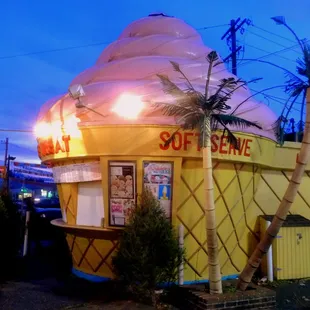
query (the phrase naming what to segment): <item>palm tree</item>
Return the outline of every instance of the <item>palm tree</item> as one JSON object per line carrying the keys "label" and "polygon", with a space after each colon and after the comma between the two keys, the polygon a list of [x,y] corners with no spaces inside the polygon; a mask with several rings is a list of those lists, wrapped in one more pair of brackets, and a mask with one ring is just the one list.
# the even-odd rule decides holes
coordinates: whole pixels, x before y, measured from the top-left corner
{"label": "palm tree", "polygon": [[203,152],[204,185],[205,201],[204,209],[205,211],[209,274],[210,290],[211,294],[222,294],[222,287],[220,267],[218,255],[218,244],[216,228],[214,194],[212,172],[211,143],[211,132],[219,128],[223,129],[223,134],[227,135],[228,143],[231,143],[235,149],[239,149],[239,145],[238,140],[230,129],[233,127],[237,128],[252,127],[262,128],[257,124],[243,119],[234,115],[235,110],[229,114],[230,107],[227,103],[231,98],[232,94],[238,89],[245,86],[246,83],[233,77],[222,79],[217,87],[210,86],[211,77],[213,68],[220,62],[217,53],[213,51],[208,54],[206,58],[209,63],[204,94],[195,89],[178,64],[171,61],[174,70],[179,73],[181,77],[186,83],[186,89],[184,90],[171,81],[167,76],[158,74],[165,93],[171,96],[174,100],[173,104],[165,102],[159,102],[155,103],[155,108],[161,108],[164,115],[170,116],[174,116],[179,127],[171,136],[171,137],[166,143],[167,145],[173,141],[175,135],[180,129],[185,130],[197,130],[200,134],[199,142]]}
{"label": "palm tree", "polygon": [[[246,266],[240,275],[237,285],[237,289],[245,290],[250,282],[255,272],[259,266],[263,257],[268,251],[274,239],[277,235],[283,223],[286,219],[288,212],[296,197],[305,169],[310,157],[310,72],[310,45],[305,41],[300,40],[294,31],[286,23],[283,17],[274,17],[273,20],[278,24],[285,26],[294,36],[302,52],[302,59],[297,59],[297,70],[298,76],[288,72],[286,74],[288,79],[287,81],[286,92],[293,98],[292,103],[294,104],[296,98],[300,95],[302,95],[304,100],[306,97],[306,118],[302,142],[298,158],[291,178],[287,189],[269,228],[268,228],[263,237],[252,254]],[[302,107],[302,112],[303,114],[304,101]]]}

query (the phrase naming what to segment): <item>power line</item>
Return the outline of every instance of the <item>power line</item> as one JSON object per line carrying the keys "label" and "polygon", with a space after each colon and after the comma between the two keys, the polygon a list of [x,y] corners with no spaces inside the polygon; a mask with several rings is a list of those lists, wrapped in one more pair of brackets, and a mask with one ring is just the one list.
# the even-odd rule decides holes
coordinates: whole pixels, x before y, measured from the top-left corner
{"label": "power line", "polygon": [[[280,97],[272,95],[267,95],[270,97],[273,99],[273,98],[284,101],[287,101],[287,99]],[[299,104],[303,104],[304,103],[295,101],[295,103]]]}
{"label": "power line", "polygon": [[109,42],[98,42],[100,43],[95,43],[83,45],[67,47],[63,48],[53,49],[42,51],[38,51],[20,54],[4,56],[0,56],[0,60],[7,59],[15,58],[20,57],[28,56],[40,54],[49,53],[62,51],[69,50],[82,48],[95,46],[102,45],[107,45],[111,43]]}
{"label": "power line", "polygon": [[[18,54],[14,55],[0,56],[0,60],[6,59],[10,59],[20,57],[30,56],[35,55],[63,51],[90,47],[104,45],[108,45],[112,43],[113,42],[100,42],[96,43],[93,43],[82,45],[71,46],[67,47],[54,49],[39,51],[30,52],[26,53]],[[221,25],[208,26],[199,28],[195,29],[199,31],[204,30],[213,29],[215,28],[227,26],[227,24],[223,24]]]}
{"label": "power line", "polygon": [[221,27],[225,27],[229,25],[230,24],[220,24],[222,25],[217,25],[204,27],[196,28],[197,32],[198,31],[204,30],[217,28]]}
{"label": "power line", "polygon": [[[266,92],[261,92],[260,94],[264,96],[268,97],[273,100],[283,105],[285,105],[285,102],[278,100],[280,99],[285,101],[287,101],[286,99],[270,95],[265,93]],[[292,109],[298,112],[300,112],[300,110],[296,108],[292,107]],[[258,92],[258,91],[252,88],[249,89],[254,92]],[[278,99],[274,99],[276,98],[280,98]]]}
{"label": "power line", "polygon": [[17,144],[13,143],[10,143],[10,145],[11,145],[18,148],[26,150],[32,152],[37,153],[37,151],[36,151],[34,146],[34,149],[28,148],[30,147],[21,146]]}
{"label": "power line", "polygon": [[[279,46],[284,47],[286,48],[287,46],[277,42],[265,37],[258,34],[250,30],[247,30],[247,32],[248,32],[267,41],[271,42]],[[298,54],[300,54],[302,53],[293,49],[292,51],[293,51]]]}
{"label": "power line", "polygon": [[[251,45],[247,43],[246,45],[249,47],[253,48],[260,51],[267,53],[270,55],[274,54],[268,51],[255,46]],[[288,61],[296,63],[296,60],[291,59],[281,55],[277,55],[277,57],[279,57]],[[288,47],[284,50],[289,50],[292,48],[288,48]]]}
{"label": "power line", "polygon": [[[272,96],[267,94],[264,94],[264,96],[269,98],[283,105],[285,105],[285,102],[279,101],[281,100],[276,99]],[[299,112],[299,113],[302,111],[294,107],[293,107],[290,109],[297,111],[295,112]],[[287,106],[284,107],[287,109]],[[306,112],[303,113],[306,114]]]}
{"label": "power line", "polygon": [[0,132],[13,132],[28,133],[33,133],[33,130],[29,130],[15,129],[0,129]]}
{"label": "power line", "polygon": [[260,30],[270,34],[281,38],[294,43],[297,42],[293,40],[275,33],[265,29],[261,27],[257,26],[256,25],[252,23],[251,26],[256,27],[254,28],[260,29]]}

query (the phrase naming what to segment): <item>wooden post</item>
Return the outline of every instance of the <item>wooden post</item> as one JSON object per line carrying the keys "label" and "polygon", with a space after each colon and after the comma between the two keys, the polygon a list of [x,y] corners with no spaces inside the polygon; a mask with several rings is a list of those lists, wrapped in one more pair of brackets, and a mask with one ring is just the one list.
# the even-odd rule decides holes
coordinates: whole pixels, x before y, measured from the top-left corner
{"label": "wooden post", "polygon": [[[181,223],[179,226],[179,246],[183,251],[184,245],[184,227]],[[183,260],[179,266],[179,277],[178,281],[180,286],[182,286],[184,283],[184,263]]]}

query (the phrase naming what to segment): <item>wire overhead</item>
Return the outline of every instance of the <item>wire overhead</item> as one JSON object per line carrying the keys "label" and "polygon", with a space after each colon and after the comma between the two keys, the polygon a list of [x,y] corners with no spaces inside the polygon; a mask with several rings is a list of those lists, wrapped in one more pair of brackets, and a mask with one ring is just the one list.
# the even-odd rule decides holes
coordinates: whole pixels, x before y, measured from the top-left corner
{"label": "wire overhead", "polygon": [[265,29],[261,27],[257,26],[256,25],[252,23],[251,26],[252,26],[260,30],[270,34],[286,40],[290,42],[296,43],[295,42],[293,39],[290,39],[286,37],[280,35]]}
{"label": "wire overhead", "polygon": [[[252,45],[247,43],[246,46],[250,47],[263,52],[268,53],[272,53],[268,51]],[[281,55],[277,55],[277,57],[281,58],[288,61],[296,63],[296,60],[291,59],[287,57]]]}
{"label": "wire overhead", "polygon": [[[247,32],[251,33],[251,34],[263,39],[270,42],[275,44],[281,47],[287,48],[288,46],[277,42],[268,38],[267,38],[252,31],[248,29]],[[301,55],[301,52],[297,51],[293,49],[292,50],[292,51],[300,55]]]}
{"label": "wire overhead", "polygon": [[[0,56],[0,60],[6,59],[10,59],[20,57],[30,56],[34,55],[50,53],[77,49],[90,47],[104,45],[108,45],[112,43],[113,42],[108,42],[106,41],[104,42],[91,43],[89,44],[72,46],[60,48],[46,50],[40,51],[36,51],[14,55]],[[227,24],[223,24],[221,25],[207,26],[205,27],[197,28],[198,31],[212,29],[225,26],[229,25]]]}
{"label": "wire overhead", "polygon": [[33,133],[33,130],[29,130],[15,129],[0,129],[0,132],[12,132],[27,133]]}

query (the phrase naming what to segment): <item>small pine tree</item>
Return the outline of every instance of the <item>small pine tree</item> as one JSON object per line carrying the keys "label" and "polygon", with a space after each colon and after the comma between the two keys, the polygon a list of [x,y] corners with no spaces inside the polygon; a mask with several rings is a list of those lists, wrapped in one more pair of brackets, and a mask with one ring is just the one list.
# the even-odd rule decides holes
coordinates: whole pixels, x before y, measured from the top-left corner
{"label": "small pine tree", "polygon": [[140,202],[133,211],[120,239],[119,249],[112,261],[117,278],[125,284],[128,290],[139,298],[143,297],[150,298],[154,301],[154,295],[157,285],[163,283],[170,284],[176,281],[178,267],[182,261],[184,256],[183,250],[179,248],[177,235],[170,222],[166,219],[166,215],[153,195],[148,189],[145,189],[140,198]]}
{"label": "small pine tree", "polygon": [[15,265],[18,253],[21,246],[21,219],[16,206],[13,202],[10,196],[2,192],[0,195],[0,242],[1,246],[0,265],[0,282],[3,281],[15,273],[16,265]]}

